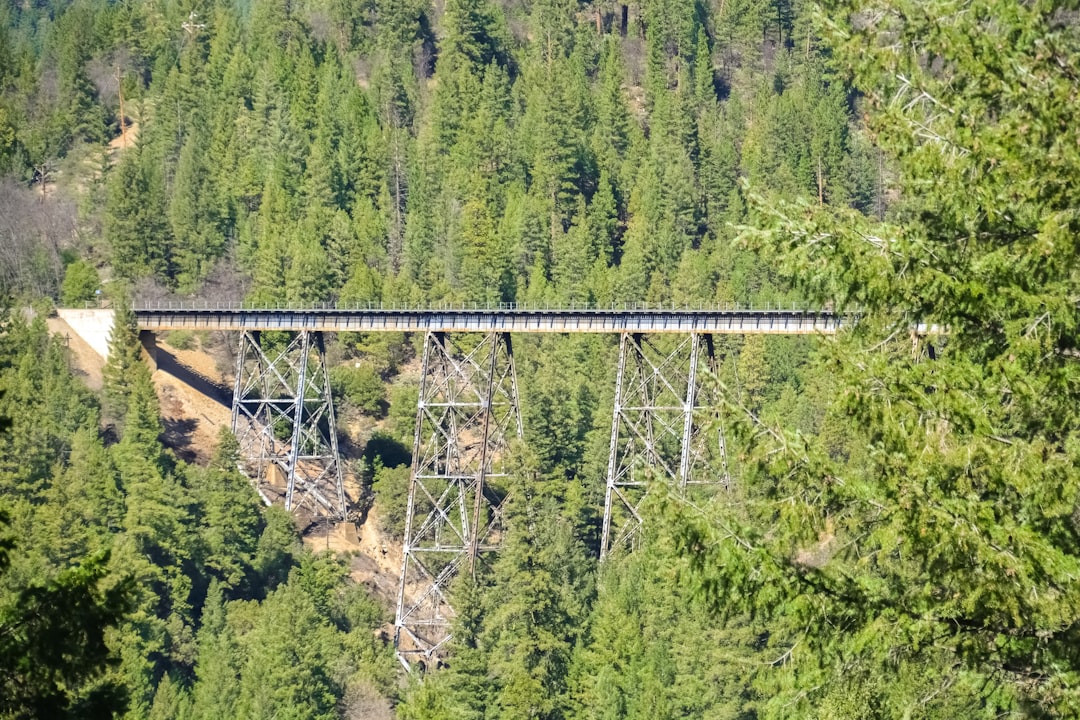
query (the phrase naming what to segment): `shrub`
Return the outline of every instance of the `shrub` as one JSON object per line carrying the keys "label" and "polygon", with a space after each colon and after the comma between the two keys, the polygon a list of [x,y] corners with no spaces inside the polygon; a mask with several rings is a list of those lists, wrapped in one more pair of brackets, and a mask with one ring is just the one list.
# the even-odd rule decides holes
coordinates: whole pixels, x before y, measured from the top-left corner
{"label": "shrub", "polygon": [[100,288],[100,279],[96,269],[89,263],[83,260],[75,260],[67,266],[61,288],[61,300],[65,306],[76,306],[95,299],[97,292]]}
{"label": "shrub", "polygon": [[195,336],[192,332],[184,330],[177,330],[169,333],[166,340],[169,345],[179,350],[188,350],[193,349],[196,345],[196,340]]}
{"label": "shrub", "polygon": [[372,488],[379,506],[379,519],[380,529],[391,536],[398,537],[403,536],[408,502],[408,490],[411,471],[409,465],[402,465],[392,468],[387,468],[376,463]]}
{"label": "shrub", "polygon": [[331,384],[335,394],[342,398],[365,414],[380,415],[385,412],[386,405],[384,381],[375,369],[368,365],[362,364],[357,367],[341,366],[332,369],[330,373]]}

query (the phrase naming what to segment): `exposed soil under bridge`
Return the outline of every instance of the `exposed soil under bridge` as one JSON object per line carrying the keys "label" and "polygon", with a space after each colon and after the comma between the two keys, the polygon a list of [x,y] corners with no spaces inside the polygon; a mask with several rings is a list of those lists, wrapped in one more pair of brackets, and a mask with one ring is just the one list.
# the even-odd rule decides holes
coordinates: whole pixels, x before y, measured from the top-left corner
{"label": "exposed soil under bridge", "polygon": [[[204,349],[196,336],[193,348],[177,349],[159,336],[156,343],[156,367],[151,376],[158,396],[165,433],[162,442],[186,462],[202,465],[208,463],[217,447],[220,429],[231,425],[232,378],[229,370],[233,358],[224,346],[216,346]],[[309,518],[298,518],[305,544],[315,551],[331,551],[348,556],[352,578],[365,586],[391,609],[395,604],[401,566],[401,540],[387,536],[379,530],[379,509],[377,504],[368,510],[362,523],[324,524]],[[47,320],[50,331],[65,338],[73,371],[93,390],[100,391],[103,385],[104,358],[62,319],[54,317]],[[360,488],[356,477],[347,476],[345,488],[351,502],[358,500]],[[275,494],[271,486],[267,495],[272,499]]]}

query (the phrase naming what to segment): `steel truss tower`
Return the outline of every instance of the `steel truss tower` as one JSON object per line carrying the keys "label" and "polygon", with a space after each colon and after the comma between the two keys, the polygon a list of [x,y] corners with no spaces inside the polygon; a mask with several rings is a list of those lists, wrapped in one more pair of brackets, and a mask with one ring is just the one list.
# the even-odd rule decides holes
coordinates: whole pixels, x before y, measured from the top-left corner
{"label": "steel truss tower", "polygon": [[242,455],[261,493],[283,493],[287,511],[298,511],[302,508],[316,517],[345,520],[348,510],[344,490],[335,417],[325,359],[323,333],[303,331],[290,335],[286,344],[264,348],[260,332],[242,332],[239,345],[232,412],[232,429],[239,442]]}
{"label": "steel truss tower", "polygon": [[668,336],[661,336],[655,341],[642,334],[625,333],[621,335],[616,382],[613,418],[610,441],[601,544],[601,559],[621,547],[633,545],[642,524],[640,510],[650,479],[664,479],[684,493],[690,485],[728,483],[728,473],[725,440],[719,417],[714,383],[702,383],[706,371],[716,374],[716,357],[712,335],[697,333],[675,339],[673,347]]}
{"label": "steel truss tower", "polygon": [[[412,661],[431,662],[450,636],[450,623],[454,615],[447,596],[450,583],[461,571],[474,572],[479,556],[498,547],[503,534],[501,511],[506,492],[501,481],[506,475],[504,460],[510,439],[523,435],[510,334],[488,333],[474,345],[457,345],[443,332],[426,334],[405,529],[404,552],[395,623],[395,642],[399,658],[407,668]],[[477,335],[463,336],[474,341]]]}

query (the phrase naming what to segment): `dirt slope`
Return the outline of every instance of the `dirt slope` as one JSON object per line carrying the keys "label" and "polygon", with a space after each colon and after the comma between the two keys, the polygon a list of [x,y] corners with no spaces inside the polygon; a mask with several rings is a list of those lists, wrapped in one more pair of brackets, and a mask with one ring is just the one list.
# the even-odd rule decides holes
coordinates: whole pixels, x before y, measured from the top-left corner
{"label": "dirt slope", "polygon": [[102,371],[104,360],[91,346],[72,330],[65,321],[56,316],[45,319],[50,332],[65,339],[69,350],[73,370],[76,375],[80,376],[91,390],[100,391],[103,385]]}
{"label": "dirt slope", "polygon": [[162,419],[166,429],[164,442],[186,461],[204,465],[209,461],[216,447],[219,429],[231,426],[231,411],[227,379],[221,376],[212,357],[199,350],[180,350],[158,340],[158,368],[152,376],[161,406]]}

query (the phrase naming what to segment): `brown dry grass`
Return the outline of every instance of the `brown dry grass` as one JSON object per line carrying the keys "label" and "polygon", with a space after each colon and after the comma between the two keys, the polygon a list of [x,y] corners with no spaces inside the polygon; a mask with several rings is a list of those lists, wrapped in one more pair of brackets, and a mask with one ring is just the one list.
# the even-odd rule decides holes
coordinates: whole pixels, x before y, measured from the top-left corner
{"label": "brown dry grass", "polygon": [[[208,463],[217,445],[217,438],[221,428],[231,426],[231,409],[216,398],[209,397],[161,370],[156,370],[152,376],[161,407],[161,415],[166,428],[165,443],[186,461],[202,464]],[[225,380],[219,373],[213,358],[200,350],[179,350],[159,340],[157,346],[176,357],[177,361],[199,374],[225,385]]]}
{"label": "brown dry grass", "polygon": [[72,369],[76,375],[82,377],[87,386],[96,392],[101,390],[103,386],[102,370],[105,360],[87,343],[63,320],[58,317],[49,317],[46,321],[50,333],[58,335],[66,340]]}

